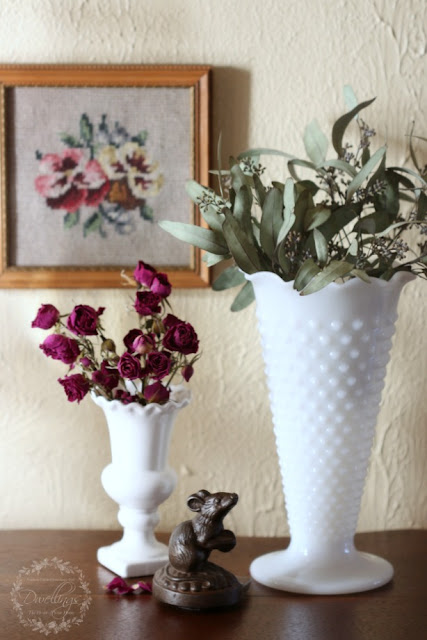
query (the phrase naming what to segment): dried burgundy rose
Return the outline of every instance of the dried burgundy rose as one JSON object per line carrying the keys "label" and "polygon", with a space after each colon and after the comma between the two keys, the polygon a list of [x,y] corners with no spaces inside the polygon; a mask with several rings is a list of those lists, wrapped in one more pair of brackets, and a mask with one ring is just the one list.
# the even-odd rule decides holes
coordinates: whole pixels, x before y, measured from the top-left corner
{"label": "dried burgundy rose", "polygon": [[31,327],[35,328],[39,328],[47,330],[53,327],[59,319],[60,313],[56,307],[50,304],[43,304],[39,309],[36,318],[32,321]]}
{"label": "dried burgundy rose", "polygon": [[120,358],[118,362],[118,370],[121,376],[126,379],[131,380],[141,378],[142,372],[141,364],[138,358],[134,356],[127,352],[125,352]]}
{"label": "dried burgundy rose", "polygon": [[71,402],[77,401],[79,403],[85,397],[88,392],[90,388],[89,382],[85,376],[81,374],[73,374],[57,381],[63,386],[68,399]]}
{"label": "dried burgundy rose", "polygon": [[135,303],[134,305],[135,309],[139,315],[144,316],[160,313],[161,309],[160,303],[162,298],[158,295],[150,291],[138,291],[136,295]]}
{"label": "dried burgundy rose", "polygon": [[179,352],[186,355],[193,353],[197,353],[199,345],[198,337],[194,329],[190,323],[180,322],[169,328],[163,338],[163,344],[166,349]]}
{"label": "dried burgundy rose", "polygon": [[66,364],[73,364],[76,360],[80,353],[79,345],[76,340],[67,337],[60,334],[52,334],[47,337],[40,346],[40,348],[45,354],[45,355],[54,359],[59,360]]}
{"label": "dried burgundy rose", "polygon": [[103,308],[96,310],[90,306],[86,305],[77,305],[70,314],[67,320],[67,328],[73,333],[77,335],[89,336],[90,335],[96,335],[98,330],[98,318],[104,310]]}

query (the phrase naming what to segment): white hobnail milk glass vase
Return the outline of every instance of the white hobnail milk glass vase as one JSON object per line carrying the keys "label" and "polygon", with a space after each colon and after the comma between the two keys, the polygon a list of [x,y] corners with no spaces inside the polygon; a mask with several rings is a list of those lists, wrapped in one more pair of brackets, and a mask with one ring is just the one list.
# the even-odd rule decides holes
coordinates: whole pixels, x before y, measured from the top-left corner
{"label": "white hobnail milk glass vase", "polygon": [[301,296],[294,290],[292,282],[285,282],[272,272],[260,272],[246,277],[254,286],[262,347],[291,538],[289,548],[257,558],[251,565],[251,576],[267,586],[293,592],[317,594],[336,594],[363,591],[383,585],[393,577],[393,568],[386,560],[356,550],[353,542],[368,465],[397,313],[397,305],[401,289],[414,275],[399,271],[389,282],[373,278],[369,284],[355,278],[340,284],[334,283],[311,295]]}
{"label": "white hobnail milk glass vase", "polygon": [[169,444],[174,423],[179,410],[188,405],[191,397],[190,391],[181,386],[173,387],[169,401],[162,405],[154,403],[143,406],[136,403],[124,404],[117,400],[110,401],[100,396],[92,396],[95,403],[105,412],[109,432],[112,460],[104,469],[100,479],[106,492],[119,506],[118,520],[124,529],[122,539],[112,544],[98,549],[97,558],[100,563],[123,578],[136,576],[151,575],[168,561],[168,547],[157,540],[153,532],[159,522],[158,506],[170,496],[176,485],[176,474],[168,465]]}

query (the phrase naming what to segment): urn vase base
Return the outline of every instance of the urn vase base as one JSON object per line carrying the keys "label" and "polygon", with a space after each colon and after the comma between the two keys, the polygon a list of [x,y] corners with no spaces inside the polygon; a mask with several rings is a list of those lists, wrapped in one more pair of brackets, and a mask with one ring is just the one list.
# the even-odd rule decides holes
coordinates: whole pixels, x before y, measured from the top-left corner
{"label": "urn vase base", "polygon": [[300,554],[296,555],[289,550],[283,550],[261,556],[254,560],[250,567],[251,576],[258,582],[272,588],[297,593],[320,595],[334,595],[361,592],[377,588],[387,583],[392,579],[394,571],[392,565],[387,561],[374,555],[354,550],[352,553],[330,559],[315,560]]}
{"label": "urn vase base", "polygon": [[99,563],[114,573],[123,578],[135,577],[153,575],[160,568],[168,563],[168,546],[156,541],[155,545],[148,547],[139,550],[139,553],[133,553],[131,549],[124,549],[121,545],[121,540],[111,545],[99,548],[97,552],[97,559]]}

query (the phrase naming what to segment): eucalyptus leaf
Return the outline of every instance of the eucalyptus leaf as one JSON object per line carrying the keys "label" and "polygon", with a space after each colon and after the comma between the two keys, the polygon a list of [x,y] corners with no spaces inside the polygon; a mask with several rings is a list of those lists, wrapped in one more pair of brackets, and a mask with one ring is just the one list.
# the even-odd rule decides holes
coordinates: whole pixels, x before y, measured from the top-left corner
{"label": "eucalyptus leaf", "polygon": [[304,228],[304,222],[307,211],[314,207],[313,198],[309,191],[303,191],[298,197],[295,204],[294,212],[295,216],[295,220],[294,224],[292,228],[297,232],[303,232]]}
{"label": "eucalyptus leaf", "polygon": [[369,284],[371,281],[370,277],[368,275],[365,270],[357,269],[356,268],[351,271],[351,275],[353,275],[357,277],[363,281]]}
{"label": "eucalyptus leaf", "polygon": [[256,195],[258,199],[259,206],[262,207],[265,199],[266,194],[266,190],[260,178],[257,174],[254,174],[253,177],[254,184],[254,188]]}
{"label": "eucalyptus leaf", "polygon": [[231,213],[226,212],[226,218],[223,227],[224,236],[230,251],[237,265],[246,273],[250,274],[262,270],[260,260],[257,249],[248,238]]}
{"label": "eucalyptus leaf", "polygon": [[277,246],[273,257],[274,263],[279,265],[282,270],[284,274],[289,274],[291,267],[291,263],[289,258],[287,254],[287,248],[284,241],[277,244]]}
{"label": "eucalyptus leaf", "polygon": [[217,264],[232,257],[231,254],[219,255],[210,253],[206,251],[205,251],[202,257],[202,259],[206,264],[209,267],[215,266]]}
{"label": "eucalyptus leaf", "polygon": [[178,239],[191,244],[210,253],[218,255],[227,255],[229,252],[224,236],[220,233],[212,230],[185,223],[172,221],[161,221],[157,224],[163,229]]}
{"label": "eucalyptus leaf", "polygon": [[255,295],[252,283],[247,281],[238,294],[234,300],[230,308],[231,312],[236,312],[242,310],[251,304],[255,299]]}
{"label": "eucalyptus leaf", "polygon": [[262,210],[262,215],[260,225],[260,242],[263,249],[267,256],[272,257],[276,246],[278,236],[283,223],[283,197],[281,191],[274,187],[267,192]]}
{"label": "eucalyptus leaf", "polygon": [[362,185],[363,183],[381,160],[386,152],[386,148],[387,147],[383,146],[375,152],[368,162],[364,166],[358,174],[354,178],[351,182],[347,189],[347,201],[351,200],[352,197],[355,193]]}
{"label": "eucalyptus leaf", "polygon": [[405,167],[389,167],[394,171],[406,173],[412,176],[421,182],[424,187],[427,187],[427,183],[422,176],[417,173],[414,171]]}
{"label": "eucalyptus leaf", "polygon": [[295,158],[294,158],[288,162],[288,169],[291,175],[296,181],[300,181],[298,176],[296,172],[295,171],[295,167],[298,166],[305,168],[311,169],[312,170],[316,170],[316,165],[311,162],[305,161],[307,160],[302,160]]}
{"label": "eucalyptus leaf", "polygon": [[237,192],[244,186],[250,187],[250,184],[246,175],[245,175],[237,161],[236,162],[233,158],[229,161],[235,163],[231,166],[230,170],[232,186],[237,195]]}
{"label": "eucalyptus leaf", "polygon": [[418,220],[425,220],[427,216],[427,195],[423,192],[422,192],[419,197],[417,209],[417,216]]}
{"label": "eucalyptus leaf", "polygon": [[236,266],[230,266],[223,271],[215,280],[212,285],[212,289],[216,291],[225,290],[243,284],[246,280],[244,273]]}
{"label": "eucalyptus leaf", "polygon": [[330,241],[334,236],[338,234],[356,217],[362,212],[362,205],[359,203],[350,203],[331,211],[331,215],[327,221],[318,227],[327,240]]}
{"label": "eucalyptus leaf", "polygon": [[242,159],[249,158],[255,156],[267,155],[272,156],[279,156],[287,158],[294,158],[295,156],[279,150],[267,148],[256,148],[252,149],[249,149],[243,152],[238,155],[238,159]]}
{"label": "eucalyptus leaf", "polygon": [[339,157],[342,157],[343,153],[343,148],[342,143],[344,134],[348,126],[355,116],[363,109],[370,105],[375,99],[375,98],[361,103],[339,118],[334,124],[332,130],[332,140],[333,146]]}
{"label": "eucalyptus leaf", "polygon": [[308,282],[301,292],[301,295],[308,295],[316,292],[324,288],[324,287],[340,278],[347,276],[354,269],[354,265],[344,261],[338,261],[334,260],[322,270]]}
{"label": "eucalyptus leaf", "polygon": [[246,185],[242,185],[236,193],[233,209],[233,214],[235,218],[239,223],[241,227],[249,236],[252,235],[251,210],[252,206],[252,195],[250,190]]}
{"label": "eucalyptus leaf", "polygon": [[305,129],[303,140],[306,152],[308,156],[317,168],[325,161],[328,144],[328,140],[321,130],[317,120],[313,120]]}
{"label": "eucalyptus leaf", "polygon": [[352,177],[355,177],[357,174],[357,170],[351,165],[347,162],[343,160],[339,159],[332,159],[326,161],[321,164],[319,168],[325,168],[332,167],[340,170],[346,173]]}
{"label": "eucalyptus leaf", "polygon": [[320,268],[311,257],[303,262],[296,275],[293,287],[298,291],[302,291],[307,284],[317,275],[321,272]]}
{"label": "eucalyptus leaf", "polygon": [[295,205],[294,185],[292,179],[288,179],[285,184],[283,196],[284,209],[283,214],[284,219],[277,237],[277,244],[280,244],[284,240],[294,224],[296,218],[294,213]]}
{"label": "eucalyptus leaf", "polygon": [[304,222],[306,230],[309,231],[314,229],[320,226],[326,222],[330,218],[331,214],[331,209],[319,205],[319,206],[313,209],[307,211]]}
{"label": "eucalyptus leaf", "polygon": [[314,229],[313,233],[315,248],[319,263],[322,266],[326,264],[328,257],[328,243],[323,235],[318,229]]}

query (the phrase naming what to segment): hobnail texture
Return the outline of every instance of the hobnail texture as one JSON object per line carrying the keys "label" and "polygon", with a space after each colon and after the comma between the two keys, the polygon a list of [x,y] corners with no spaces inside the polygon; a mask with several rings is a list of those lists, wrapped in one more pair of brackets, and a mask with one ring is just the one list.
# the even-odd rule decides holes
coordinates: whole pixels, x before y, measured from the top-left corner
{"label": "hobnail texture", "polygon": [[[339,593],[372,588],[389,580],[393,572],[391,566],[380,559],[370,561],[354,550],[353,541],[374,433],[397,314],[397,304],[401,289],[411,278],[411,274],[399,273],[388,283],[374,278],[370,284],[354,279],[342,284],[333,283],[315,294],[300,297],[293,288],[293,283],[286,283],[273,273],[258,273],[247,277],[254,285],[259,325],[277,447],[291,537],[291,543],[281,559],[275,557],[271,567],[275,578],[266,575],[260,558],[251,567],[252,576],[270,586],[311,593]],[[365,576],[369,572],[366,567],[355,584],[354,576],[366,561],[375,575]],[[311,566],[321,567],[322,579],[307,575]]]}

